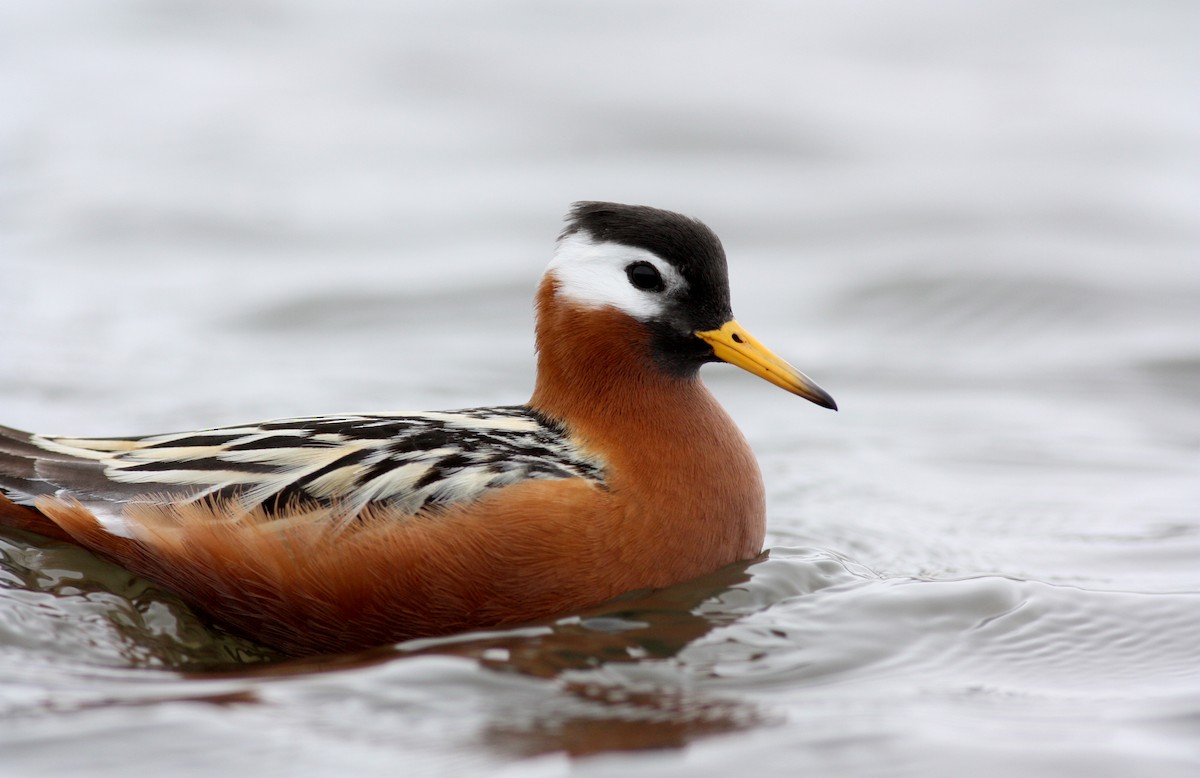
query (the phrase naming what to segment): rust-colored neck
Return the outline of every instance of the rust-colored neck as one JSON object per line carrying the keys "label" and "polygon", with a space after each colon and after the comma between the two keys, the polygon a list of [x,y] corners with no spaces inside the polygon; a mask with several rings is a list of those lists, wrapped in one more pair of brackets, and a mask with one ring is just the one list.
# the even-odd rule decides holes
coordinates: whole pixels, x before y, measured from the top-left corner
{"label": "rust-colored neck", "polygon": [[558,299],[552,277],[545,278],[538,292],[536,337],[538,354],[537,381],[530,405],[541,413],[566,423],[574,434],[589,445],[603,450],[629,441],[628,432],[676,434],[680,424],[707,405],[711,397],[696,377],[677,377],[657,368],[651,359],[649,333],[640,323],[614,308],[588,308]]}
{"label": "rust-colored neck", "polygon": [[742,434],[697,377],[677,377],[657,367],[650,356],[650,335],[642,324],[614,308],[586,308],[558,298],[552,276],[544,280],[538,294],[538,376],[530,405],[541,413],[565,423],[578,442],[604,459],[609,488],[625,495],[631,522],[673,522],[662,531],[677,531],[680,542],[711,543],[714,555],[736,550],[730,562],[760,551],[765,519],[762,481],[756,461]]}

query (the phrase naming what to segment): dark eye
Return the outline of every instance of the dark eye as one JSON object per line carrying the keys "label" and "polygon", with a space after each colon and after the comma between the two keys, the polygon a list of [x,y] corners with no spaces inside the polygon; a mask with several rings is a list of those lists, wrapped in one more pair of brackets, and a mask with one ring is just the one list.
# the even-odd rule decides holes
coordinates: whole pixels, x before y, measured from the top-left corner
{"label": "dark eye", "polygon": [[626,267],[627,276],[631,284],[638,289],[653,292],[662,292],[665,288],[665,284],[657,268],[648,262],[640,261],[631,264]]}

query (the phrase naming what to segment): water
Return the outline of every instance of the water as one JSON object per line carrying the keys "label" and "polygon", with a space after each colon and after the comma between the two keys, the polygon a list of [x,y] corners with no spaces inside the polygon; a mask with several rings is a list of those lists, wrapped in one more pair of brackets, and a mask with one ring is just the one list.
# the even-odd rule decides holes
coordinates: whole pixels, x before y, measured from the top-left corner
{"label": "water", "polygon": [[844,410],[828,414],[730,368],[704,372],[759,454],[770,499],[767,557],[664,592],[642,594],[556,622],[290,663],[201,622],[169,593],[74,549],[11,531],[0,539],[0,776],[161,774],[362,775],[794,775],[830,769],[853,775],[1194,775],[1200,759],[1200,168],[1196,8],[1183,3],[515,3],[143,3],[130,0],[89,5],[27,4],[0,9],[0,424],[73,435],[153,432],[316,412],[452,407],[521,401],[532,388],[531,295],[568,202],[583,198],[649,203],[699,215],[720,233],[730,254],[735,311],[750,331],[828,387]]}

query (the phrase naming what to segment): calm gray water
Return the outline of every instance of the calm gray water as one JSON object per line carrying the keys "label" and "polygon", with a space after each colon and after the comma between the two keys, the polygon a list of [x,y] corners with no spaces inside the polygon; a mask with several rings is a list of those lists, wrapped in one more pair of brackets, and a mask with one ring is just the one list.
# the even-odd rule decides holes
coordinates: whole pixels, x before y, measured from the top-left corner
{"label": "calm gray water", "polygon": [[67,546],[9,532],[0,536],[0,776],[253,775],[650,775],[1193,776],[1200,767],[1200,250],[1200,7],[1186,2],[442,2],[123,2],[5,4],[0,24],[0,424],[71,434],[147,433],[326,411],[443,408],[523,401],[532,387],[531,295],[569,201],[581,198],[647,203],[695,214],[719,231],[730,255],[735,311],[749,330],[829,388],[843,408],[833,415],[722,365],[704,374],[758,451],[769,493],[769,557],[709,578],[528,629],[455,637],[318,662],[281,663],[199,621],[168,593]]}

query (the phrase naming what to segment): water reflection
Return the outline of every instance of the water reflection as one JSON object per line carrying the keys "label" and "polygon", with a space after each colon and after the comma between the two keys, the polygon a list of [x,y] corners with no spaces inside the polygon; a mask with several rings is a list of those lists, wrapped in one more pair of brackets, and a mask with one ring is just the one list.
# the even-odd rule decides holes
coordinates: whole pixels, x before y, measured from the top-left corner
{"label": "water reflection", "polygon": [[0,647],[29,649],[47,662],[78,663],[90,667],[165,669],[237,667],[278,658],[274,652],[211,625],[193,612],[179,597],[155,584],[99,558],[77,546],[6,528],[0,538]]}
{"label": "water reflection", "polygon": [[750,568],[767,557],[732,565],[703,578],[663,590],[629,594],[581,615],[556,621],[539,634],[500,635],[417,650],[473,657],[486,668],[556,680],[558,693],[548,704],[520,714],[495,718],[483,730],[482,739],[487,747],[523,756],[561,751],[576,756],[615,750],[675,748],[706,735],[736,731],[758,724],[766,718],[755,706],[686,688],[677,673],[649,673],[631,683],[630,677],[604,672],[607,666],[669,659],[728,619],[696,613],[699,605],[751,580]]}
{"label": "water reflection", "polygon": [[294,660],[252,670],[257,674],[309,674],[441,656],[470,659],[485,671],[543,681],[532,702],[512,696],[491,707],[477,734],[484,745],[503,754],[524,756],[554,752],[583,755],[615,750],[678,748],[698,738],[765,725],[779,718],[771,711],[710,687],[680,659],[680,653],[715,631],[783,600],[861,578],[863,574],[842,558],[822,550],[777,549],[695,580],[664,589],[631,593],[577,615],[518,628],[415,641],[354,655]]}
{"label": "water reflection", "polygon": [[668,686],[632,691],[621,683],[566,682],[556,704],[529,716],[495,720],[484,730],[482,741],[485,746],[503,753],[525,756],[562,752],[572,756],[584,756],[612,751],[678,748],[700,738],[743,730],[769,722],[772,717],[754,704]]}
{"label": "water reflection", "polygon": [[[423,660],[441,656],[468,661],[485,674],[467,673],[467,690],[479,699],[485,714],[473,738],[504,757],[557,753],[584,755],[615,750],[677,748],[698,738],[765,725],[777,718],[772,712],[705,686],[679,659],[680,652],[715,631],[783,599],[856,578],[842,559],[823,551],[780,549],[671,588],[631,593],[579,614],[514,628],[419,640],[352,654],[285,660],[236,669],[188,668],[185,678],[211,686],[209,696],[213,701],[273,705],[272,694],[299,695],[315,707],[333,698],[359,694],[363,679],[375,697],[368,716],[384,734],[401,727],[414,694],[422,694],[423,683],[436,679],[449,692],[455,672]],[[258,689],[266,696],[235,697],[227,686],[230,682],[246,691]],[[488,678],[522,678],[518,690],[502,685],[494,687]]]}

